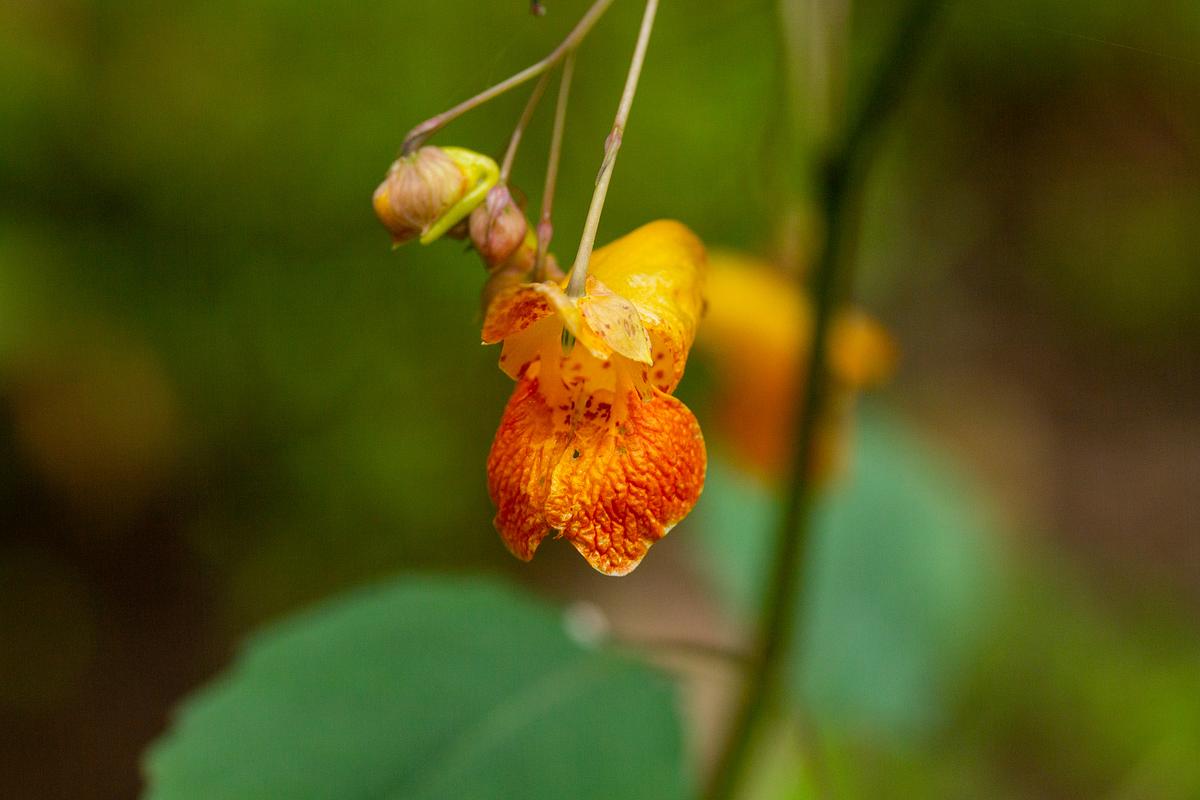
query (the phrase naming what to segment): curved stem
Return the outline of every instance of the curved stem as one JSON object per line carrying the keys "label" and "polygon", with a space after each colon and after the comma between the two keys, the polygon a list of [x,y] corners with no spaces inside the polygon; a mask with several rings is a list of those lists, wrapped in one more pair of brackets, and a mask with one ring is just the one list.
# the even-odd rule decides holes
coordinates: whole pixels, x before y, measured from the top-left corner
{"label": "curved stem", "polygon": [[433,134],[450,122],[467,112],[524,83],[548,71],[579,45],[612,4],[613,0],[596,0],[564,40],[546,57],[523,70],[446,111],[419,124],[408,133],[402,145],[401,154],[406,155],[417,149]]}
{"label": "curved stem", "polygon": [[635,49],[612,129],[606,139],[603,161],[598,176],[566,293],[573,298],[583,295],[588,267],[615,162],[636,91],[655,17],[658,4],[657,0],[648,0],[645,9]]}
{"label": "curved stem", "polygon": [[552,72],[546,71],[535,85],[512,134],[501,165],[499,180],[501,184],[507,184],[522,137],[544,93]]}
{"label": "curved stem", "polygon": [[533,273],[533,281],[540,281],[544,279],[544,264],[553,234],[552,217],[554,199],[569,97],[575,61],[575,54],[573,50],[565,59],[556,102],[555,114],[544,187],[540,220],[537,227],[537,248]]}
{"label": "curved stem", "polygon": [[853,200],[877,132],[897,105],[940,4],[938,0],[914,0],[905,12],[894,42],[880,63],[861,108],[848,125],[826,161],[820,188],[825,237],[813,277],[814,316],[812,344],[796,367],[805,387],[804,399],[795,407],[794,454],[767,587],[759,617],[756,646],[730,734],[707,793],[709,800],[724,800],[735,796],[745,776],[748,759],[760,733],[764,717],[784,692],[784,671],[799,617],[798,585],[805,569],[814,495],[810,470],[827,394],[826,354],[830,319],[843,294],[850,287],[849,262],[844,250],[855,219]]}

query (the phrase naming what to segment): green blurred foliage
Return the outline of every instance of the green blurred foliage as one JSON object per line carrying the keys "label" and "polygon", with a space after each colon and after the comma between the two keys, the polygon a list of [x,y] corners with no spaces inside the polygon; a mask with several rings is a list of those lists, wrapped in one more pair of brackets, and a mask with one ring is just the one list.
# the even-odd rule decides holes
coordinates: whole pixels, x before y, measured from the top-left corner
{"label": "green blurred foliage", "polygon": [[[794,684],[814,724],[826,733],[875,740],[895,746],[932,737],[946,722],[966,665],[972,661],[993,621],[995,597],[1003,572],[984,504],[975,488],[964,484],[953,465],[934,452],[899,420],[878,408],[870,408],[857,418],[846,473],[835,475],[816,514],[805,571],[806,587],[798,604]],[[697,525],[710,569],[742,610],[753,612],[767,574],[778,517],[778,496],[765,485],[739,473],[717,456],[710,467],[705,502],[697,512]]]}
{"label": "green blurred foliage", "polygon": [[[793,682],[805,702],[799,719],[780,722],[774,737],[787,744],[762,755],[759,797],[986,797],[991,798],[1128,796],[1184,800],[1200,792],[1194,754],[1200,746],[1200,642],[1193,621],[1168,594],[1143,587],[1125,596],[1100,599],[1063,555],[998,542],[988,499],[960,475],[961,469],[893,415],[871,405],[861,414],[847,474],[836,477],[817,514],[805,593],[800,600]],[[743,613],[753,611],[777,517],[777,495],[760,481],[740,473],[718,457],[711,464],[706,498],[695,519],[704,565]]]}
{"label": "green blurred foliage", "polygon": [[[904,123],[890,138],[869,193],[861,272],[871,298],[905,291],[897,282],[910,280],[910,265],[921,264],[920,281],[989,261],[1004,264],[1007,282],[997,289],[1058,322],[1055,334],[1139,346],[1145,353],[1186,343],[1184,352],[1195,352],[1200,330],[1194,306],[1200,295],[1200,258],[1195,225],[1200,184],[1200,104],[1193,102],[1200,84],[1200,17],[1193,3],[1179,0],[1155,4],[1154,13],[1133,15],[1126,3],[976,1],[954,5],[944,17],[939,44],[923,68],[923,91],[915,92]],[[864,38],[886,34],[885,15],[861,14]],[[855,49],[869,70],[872,48]]]}
{"label": "green blurred foliage", "polygon": [[986,711],[974,720],[973,745],[1023,762],[1024,770],[1068,794],[1190,799],[1200,794],[1200,768],[1194,756],[1200,744],[1200,645],[1193,620],[1174,600],[1149,586],[1125,596],[1098,598],[1089,590],[1078,569],[1058,556],[1047,555],[1020,571],[1008,586],[1008,610],[978,669],[970,694]]}

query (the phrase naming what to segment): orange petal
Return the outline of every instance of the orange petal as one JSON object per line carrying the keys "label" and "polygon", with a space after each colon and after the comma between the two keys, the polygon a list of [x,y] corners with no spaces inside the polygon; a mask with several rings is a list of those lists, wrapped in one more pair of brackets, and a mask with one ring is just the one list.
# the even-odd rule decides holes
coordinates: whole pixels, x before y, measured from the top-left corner
{"label": "orange petal", "polygon": [[553,308],[549,299],[532,284],[521,284],[501,290],[488,305],[482,331],[482,340],[484,344],[493,344],[523,331],[541,319],[553,313]]}
{"label": "orange petal", "polygon": [[542,509],[549,493],[551,472],[566,448],[571,435],[569,410],[552,409],[538,390],[538,380],[520,380],[507,406],[492,446],[487,465],[489,494],[497,509],[494,524],[510,551],[521,560],[529,561],[549,529]]}
{"label": "orange petal", "polygon": [[627,414],[620,424],[600,418],[582,421],[554,471],[545,505],[545,521],[561,532],[597,571],[611,575],[625,575],[636,567],[651,546],[690,512],[702,492],[707,457],[699,425],[688,408],[674,397],[658,392],[645,402],[633,391],[626,397]]}

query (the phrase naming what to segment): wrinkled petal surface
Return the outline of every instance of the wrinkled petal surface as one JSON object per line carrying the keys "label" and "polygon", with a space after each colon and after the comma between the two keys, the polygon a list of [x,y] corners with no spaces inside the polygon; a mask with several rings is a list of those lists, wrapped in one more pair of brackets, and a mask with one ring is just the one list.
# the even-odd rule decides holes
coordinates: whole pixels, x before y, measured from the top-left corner
{"label": "wrinkled petal surface", "polygon": [[518,384],[506,408],[488,459],[489,494],[497,510],[494,523],[510,551],[525,562],[531,559],[548,529],[543,509],[549,492],[551,474],[571,438],[569,413],[564,421],[561,410],[556,425],[555,414],[538,389],[538,380],[522,380]]}
{"label": "wrinkled petal surface", "polygon": [[707,454],[699,427],[692,413],[676,398],[659,392],[646,401],[631,389],[618,409],[589,396],[579,414],[571,405],[553,406],[539,393],[536,380],[521,380],[508,405],[489,458],[489,491],[498,510],[494,523],[508,547],[517,556],[528,561],[550,528],[572,543],[596,570],[611,575],[624,575],[634,569],[654,542],[661,538],[694,507],[703,487]]}
{"label": "wrinkled petal surface", "polygon": [[632,391],[627,399],[630,414],[624,424],[613,427],[598,423],[578,429],[570,452],[565,454],[555,471],[546,505],[548,524],[559,530],[596,570],[611,575],[623,575],[635,569],[650,547],[691,511],[702,491],[706,467],[705,447],[697,420],[682,402],[661,392],[645,402]]}

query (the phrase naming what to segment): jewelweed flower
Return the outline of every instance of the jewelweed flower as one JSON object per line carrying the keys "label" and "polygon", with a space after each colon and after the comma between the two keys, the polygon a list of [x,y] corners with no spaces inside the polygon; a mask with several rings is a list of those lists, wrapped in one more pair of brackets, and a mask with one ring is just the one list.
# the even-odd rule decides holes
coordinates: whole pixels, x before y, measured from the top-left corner
{"label": "jewelweed flower", "polygon": [[651,546],[692,510],[703,488],[707,455],[699,425],[690,410],[671,394],[682,377],[702,310],[706,255],[700,240],[680,222],[658,221],[644,226],[593,253],[583,296],[571,297],[564,290],[565,280],[523,284],[503,289],[490,301],[483,327],[484,344],[504,342],[499,365],[517,384],[504,413],[488,459],[489,492],[497,510],[495,525],[509,550],[520,559],[529,560],[551,529],[570,542],[598,572],[622,576],[635,568]]}
{"label": "jewelweed flower", "polygon": [[[766,261],[738,253],[713,252],[708,281],[710,302],[700,347],[710,356],[719,385],[716,412],[718,425],[734,454],[744,466],[766,477],[779,475],[786,466],[791,453],[793,409],[803,394],[802,378],[797,369],[811,346],[813,320],[810,300],[792,277]],[[885,381],[894,369],[898,351],[892,338],[878,321],[856,308],[838,311],[829,332],[827,357],[832,379],[831,391],[812,466],[817,476],[828,476],[842,459],[843,442],[856,392]]]}

